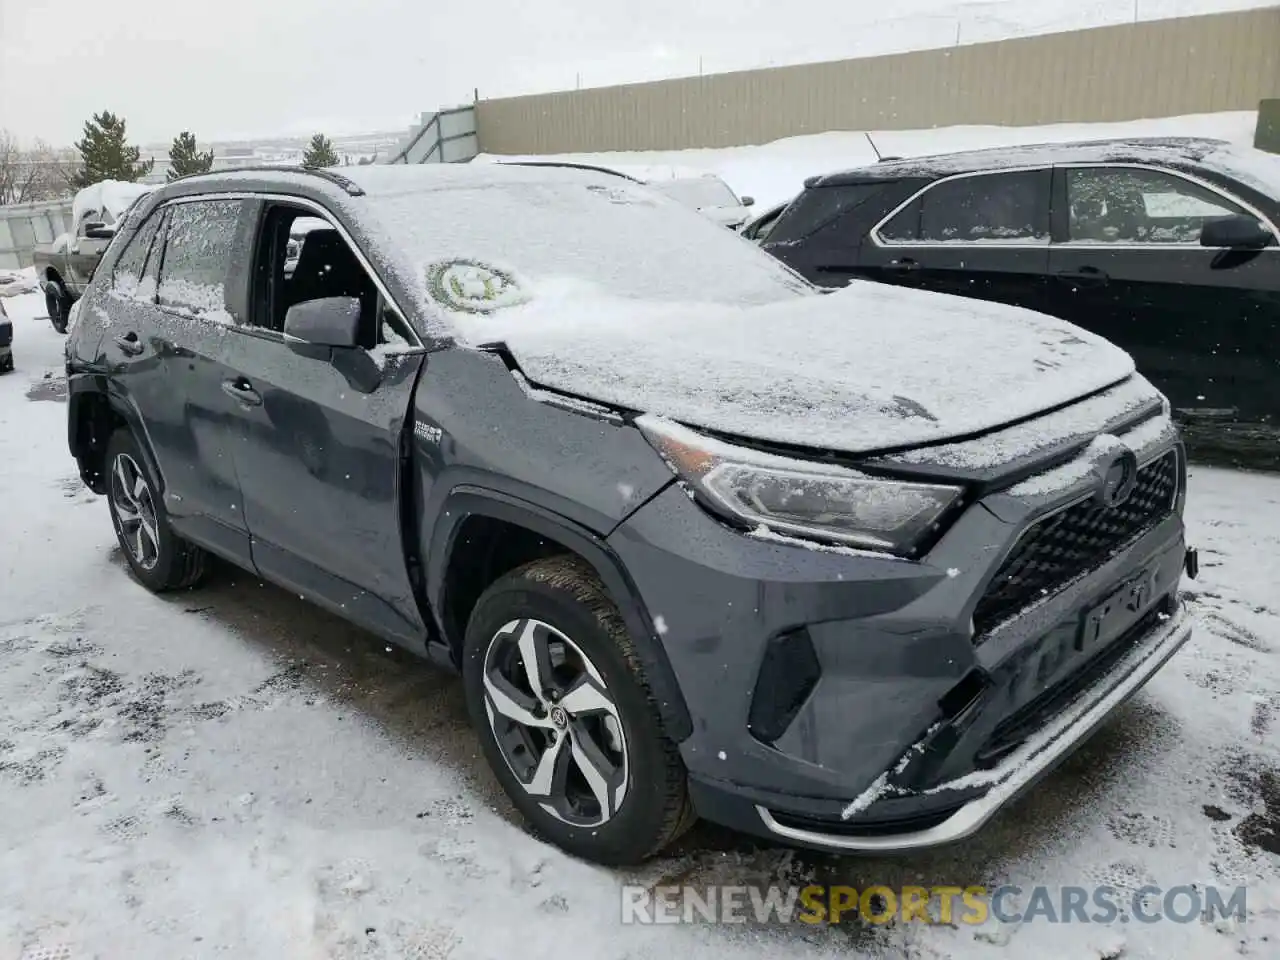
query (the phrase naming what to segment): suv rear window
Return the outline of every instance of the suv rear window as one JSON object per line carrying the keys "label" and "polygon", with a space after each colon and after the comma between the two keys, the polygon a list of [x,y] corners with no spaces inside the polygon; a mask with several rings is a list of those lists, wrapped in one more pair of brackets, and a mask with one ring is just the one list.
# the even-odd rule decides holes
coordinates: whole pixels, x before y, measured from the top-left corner
{"label": "suv rear window", "polygon": [[807,189],[785,210],[773,227],[767,240],[771,244],[782,243],[806,238],[868,200],[893,181],[876,180],[872,182],[834,186],[820,186]]}

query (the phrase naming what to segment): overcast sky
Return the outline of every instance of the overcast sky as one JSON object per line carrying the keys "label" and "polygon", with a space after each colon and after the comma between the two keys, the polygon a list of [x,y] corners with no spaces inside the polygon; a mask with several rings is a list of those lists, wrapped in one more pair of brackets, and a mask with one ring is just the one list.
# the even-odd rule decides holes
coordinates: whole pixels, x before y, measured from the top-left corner
{"label": "overcast sky", "polygon": [[[63,146],[75,141],[90,114],[107,108],[125,117],[133,141],[166,143],[183,128],[202,140],[324,131],[333,134],[403,129],[422,111],[469,101],[476,86],[484,97],[595,85],[689,74],[712,71],[953,43],[958,30],[965,41],[1132,19],[1134,0],[622,0],[198,0],[0,0],[0,124],[28,143],[36,136]],[[1143,17],[1265,4],[1272,0],[1138,0]]]}

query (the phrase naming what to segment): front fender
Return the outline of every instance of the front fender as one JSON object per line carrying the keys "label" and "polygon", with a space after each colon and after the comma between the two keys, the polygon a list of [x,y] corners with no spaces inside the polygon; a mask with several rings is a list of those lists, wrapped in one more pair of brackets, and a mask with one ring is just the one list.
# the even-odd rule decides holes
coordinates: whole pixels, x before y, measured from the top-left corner
{"label": "front fender", "polygon": [[444,605],[445,576],[458,531],[466,518],[479,515],[523,526],[574,551],[592,566],[619,610],[644,668],[667,735],[679,743],[693,732],[689,712],[652,619],[626,571],[607,543],[587,528],[549,510],[510,495],[472,485],[458,485],[451,490],[426,547],[426,593],[442,636],[446,626],[438,619]]}

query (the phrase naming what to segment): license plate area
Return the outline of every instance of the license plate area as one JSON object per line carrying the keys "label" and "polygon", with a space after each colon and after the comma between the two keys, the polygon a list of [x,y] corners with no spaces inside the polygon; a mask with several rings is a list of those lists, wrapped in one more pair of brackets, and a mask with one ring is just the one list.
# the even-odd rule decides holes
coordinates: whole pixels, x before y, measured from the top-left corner
{"label": "license plate area", "polygon": [[1083,614],[1075,643],[1075,651],[1087,654],[1095,652],[1125,632],[1139,620],[1152,604],[1156,595],[1156,572],[1152,567],[1127,580]]}

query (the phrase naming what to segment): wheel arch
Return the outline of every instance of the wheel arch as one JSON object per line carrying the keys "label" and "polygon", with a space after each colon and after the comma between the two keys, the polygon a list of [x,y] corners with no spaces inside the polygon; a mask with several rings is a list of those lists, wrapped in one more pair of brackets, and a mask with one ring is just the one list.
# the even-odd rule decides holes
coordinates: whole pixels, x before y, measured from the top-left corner
{"label": "wheel arch", "polygon": [[458,663],[461,640],[457,626],[450,622],[449,576],[461,534],[470,521],[481,518],[517,527],[557,545],[581,558],[594,570],[623,619],[657,701],[665,734],[678,744],[693,732],[690,714],[652,620],[636,588],[607,544],[590,530],[554,512],[515,497],[476,486],[461,485],[453,489],[442,506],[430,538],[426,576],[427,599],[441,636],[446,640],[454,661]]}
{"label": "wheel arch", "polygon": [[148,435],[136,410],[122,398],[114,397],[96,381],[100,378],[83,376],[68,378],[68,442],[71,453],[77,462],[81,478],[88,488],[101,495],[106,493],[106,448],[112,433],[122,427],[129,429],[136,440],[151,476],[156,478],[162,494],[164,481],[151,447]]}

